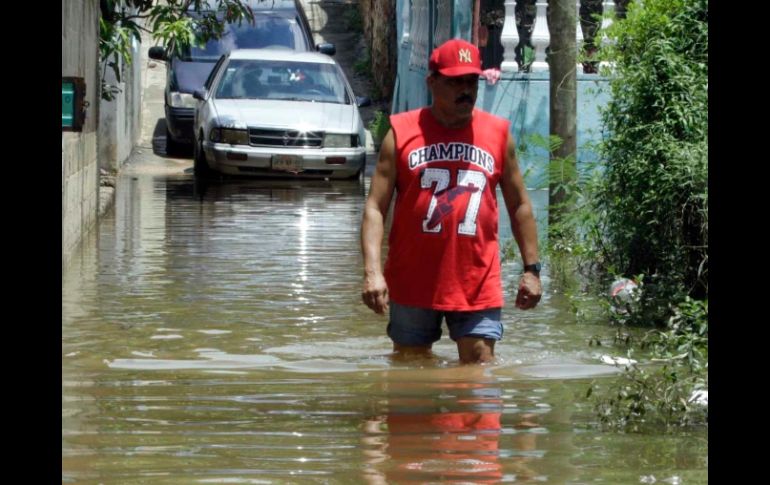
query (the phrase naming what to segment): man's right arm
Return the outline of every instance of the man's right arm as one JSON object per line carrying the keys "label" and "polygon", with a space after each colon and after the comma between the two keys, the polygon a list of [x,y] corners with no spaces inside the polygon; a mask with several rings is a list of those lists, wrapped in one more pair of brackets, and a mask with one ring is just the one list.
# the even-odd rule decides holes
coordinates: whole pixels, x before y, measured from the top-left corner
{"label": "man's right arm", "polygon": [[364,278],[362,296],[364,303],[376,313],[381,314],[388,310],[389,295],[387,285],[382,271],[381,252],[385,223],[394,190],[396,179],[395,138],[391,128],[384,138],[380,149],[378,161],[371,181],[369,194],[365,204],[361,232],[361,242],[364,266]]}

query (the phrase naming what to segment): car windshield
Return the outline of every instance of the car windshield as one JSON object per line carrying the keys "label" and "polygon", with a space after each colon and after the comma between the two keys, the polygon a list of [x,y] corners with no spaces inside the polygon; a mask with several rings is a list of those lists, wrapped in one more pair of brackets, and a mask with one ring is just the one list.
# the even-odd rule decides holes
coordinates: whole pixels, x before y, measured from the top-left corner
{"label": "car windshield", "polygon": [[268,60],[231,60],[218,84],[215,93],[215,99],[252,99],[306,101],[342,104],[351,104],[346,88],[346,83],[339,68],[335,64]]}
{"label": "car windshield", "polygon": [[308,50],[303,41],[300,27],[294,19],[273,15],[256,15],[254,25],[245,20],[240,24],[226,24],[223,35],[218,39],[209,40],[205,45],[195,45],[180,51],[179,56],[183,61],[215,61],[222,55],[236,49],[267,48],[284,48],[294,50]]}

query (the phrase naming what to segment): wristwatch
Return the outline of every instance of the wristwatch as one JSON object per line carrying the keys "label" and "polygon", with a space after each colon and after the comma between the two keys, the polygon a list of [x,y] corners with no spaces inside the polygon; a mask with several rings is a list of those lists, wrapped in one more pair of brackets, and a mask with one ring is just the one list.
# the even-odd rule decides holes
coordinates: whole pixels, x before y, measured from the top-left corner
{"label": "wristwatch", "polygon": [[535,274],[538,277],[542,268],[542,264],[539,262],[538,262],[523,266],[524,272],[531,272]]}

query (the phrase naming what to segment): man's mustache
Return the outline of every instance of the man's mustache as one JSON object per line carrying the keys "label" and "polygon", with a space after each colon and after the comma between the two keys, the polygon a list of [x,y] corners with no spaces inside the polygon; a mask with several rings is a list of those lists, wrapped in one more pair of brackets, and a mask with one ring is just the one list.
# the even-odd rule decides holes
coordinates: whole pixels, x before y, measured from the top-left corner
{"label": "man's mustache", "polygon": [[467,102],[466,101],[471,103],[474,102],[473,98],[469,95],[465,94],[458,97],[456,100],[457,103],[463,102]]}

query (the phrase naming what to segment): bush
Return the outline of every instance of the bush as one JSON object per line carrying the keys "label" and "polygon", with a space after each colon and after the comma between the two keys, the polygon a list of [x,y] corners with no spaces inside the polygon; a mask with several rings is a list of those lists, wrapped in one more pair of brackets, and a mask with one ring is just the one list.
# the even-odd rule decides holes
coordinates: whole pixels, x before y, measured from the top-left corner
{"label": "bush", "polygon": [[708,424],[708,407],[695,403],[693,392],[708,389],[708,8],[706,0],[647,0],[630,4],[626,20],[614,22],[607,33],[611,41],[600,53],[601,59],[615,64],[610,83],[612,99],[603,113],[607,135],[599,150],[603,158],[600,174],[580,189],[582,205],[565,223],[576,227],[584,222],[580,244],[595,250],[597,264],[607,277],[635,275],[640,290],[629,311],[613,314],[617,322],[665,327],[647,332],[640,346],[653,352],[652,366],[632,366],[596,400],[597,413],[603,424],[635,431],[646,425],[678,426]]}
{"label": "bush", "polygon": [[369,129],[372,135],[374,144],[379,147],[384,137],[390,128],[389,116],[387,112],[383,111],[376,111],[372,120],[369,124]]}
{"label": "bush", "polygon": [[357,75],[366,77],[370,82],[373,78],[372,75],[372,71],[371,54],[369,49],[367,48],[363,57],[359,58],[353,65],[353,70]]}
{"label": "bush", "polygon": [[361,14],[359,5],[355,4],[349,6],[343,15],[344,22],[350,32],[363,33],[363,20]]}
{"label": "bush", "polygon": [[708,303],[687,298],[671,310],[673,314],[668,323],[668,331],[650,331],[642,341],[642,347],[651,349],[656,357],[651,360],[654,366],[649,368],[634,366],[627,368],[621,378],[614,382],[603,396],[598,398],[595,406],[601,422],[608,427],[636,431],[647,425],[674,427],[708,424],[708,406],[700,404],[694,398],[694,392],[708,389]]}
{"label": "bush", "polygon": [[610,82],[612,99],[602,114],[608,135],[600,150],[603,160],[603,175],[592,188],[593,212],[600,216],[592,220],[594,227],[588,233],[595,237],[594,246],[600,249],[606,272],[626,275],[645,274],[645,292],[642,302],[644,321],[662,325],[670,315],[670,301],[683,301],[685,295],[704,300],[708,293],[708,91],[708,9],[706,0],[647,0],[630,4],[626,20],[615,22],[607,32],[612,41],[600,54],[603,59],[615,63],[615,74]]}

